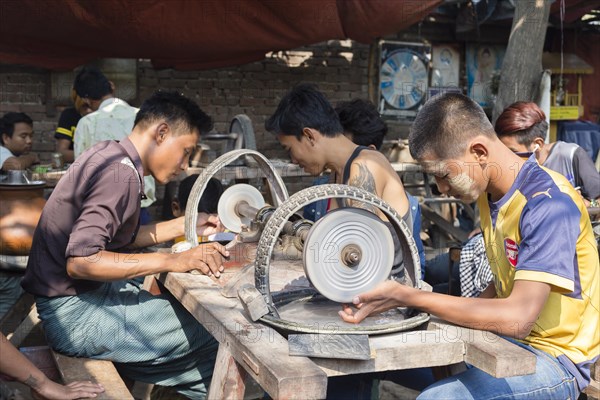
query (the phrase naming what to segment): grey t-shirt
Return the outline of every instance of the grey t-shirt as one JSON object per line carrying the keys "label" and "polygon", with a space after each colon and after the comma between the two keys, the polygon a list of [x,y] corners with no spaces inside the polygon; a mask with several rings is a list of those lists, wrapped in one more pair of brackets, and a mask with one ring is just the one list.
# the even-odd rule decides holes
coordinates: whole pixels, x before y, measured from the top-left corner
{"label": "grey t-shirt", "polygon": [[557,141],[553,146],[543,166],[560,173],[565,176],[574,187],[579,187],[583,196],[588,199],[594,199],[600,197],[600,174],[596,169],[593,162],[583,148],[576,144]]}
{"label": "grey t-shirt", "polygon": [[92,256],[103,250],[117,252],[133,242],[139,227],[140,201],[143,190],[143,169],[139,155],[128,138],[121,142],[111,141],[100,142],[81,155],[60,180],[46,204],[35,232],[26,272],[22,284],[23,288],[34,295],[50,297],[69,295],[74,295],[98,288],[103,282],[74,279],[68,276],[66,266],[68,257],[83,257]]}

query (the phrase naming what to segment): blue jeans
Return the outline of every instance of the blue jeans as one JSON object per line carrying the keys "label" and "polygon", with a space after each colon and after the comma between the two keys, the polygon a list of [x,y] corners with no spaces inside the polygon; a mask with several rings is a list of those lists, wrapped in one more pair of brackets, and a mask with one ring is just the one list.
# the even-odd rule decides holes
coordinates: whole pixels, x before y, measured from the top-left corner
{"label": "blue jeans", "polygon": [[449,270],[450,257],[448,252],[444,252],[427,261],[424,280],[432,286],[434,292],[448,294],[448,292],[450,285],[449,279],[452,279],[452,295],[460,296],[460,271],[458,262],[453,263],[451,276],[450,278],[448,268]]}
{"label": "blue jeans", "polygon": [[544,352],[507,338],[508,340],[533,353],[537,358],[536,370],[534,374],[504,378],[496,378],[476,368],[471,368],[464,372],[437,382],[427,388],[418,396],[417,400],[434,399],[540,399],[546,400],[555,399],[577,399],[579,395],[579,390],[575,379],[556,358]]}

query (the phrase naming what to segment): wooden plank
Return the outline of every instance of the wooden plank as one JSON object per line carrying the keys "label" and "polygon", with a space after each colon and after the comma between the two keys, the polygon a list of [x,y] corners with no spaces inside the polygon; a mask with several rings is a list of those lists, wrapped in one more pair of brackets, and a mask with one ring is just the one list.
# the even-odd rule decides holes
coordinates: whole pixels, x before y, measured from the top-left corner
{"label": "wooden plank", "polygon": [[62,379],[65,384],[75,381],[90,381],[102,384],[106,391],[98,394],[95,398],[105,400],[111,399],[128,400],[133,398],[117,371],[112,362],[108,361],[83,358],[68,357],[52,351],[53,356],[56,363]]}
{"label": "wooden plank", "polygon": [[228,298],[234,298],[238,296],[238,289],[244,285],[253,285],[255,280],[254,266],[253,264],[249,264],[239,269],[225,270],[221,277],[223,280],[223,285],[221,291],[221,295]]}
{"label": "wooden plank", "polygon": [[510,342],[491,332],[471,329],[449,324],[434,320],[429,323],[428,327],[442,331],[445,337],[459,339],[465,343],[465,354],[464,361],[482,370],[495,377],[500,378],[530,374],[535,372],[536,368],[536,357],[530,352]]}
{"label": "wooden plank", "polygon": [[10,341],[12,345],[18,348],[24,340],[40,322],[35,304],[33,304],[29,313],[26,317],[16,329],[13,333],[7,335],[8,340]]}
{"label": "wooden plank", "polygon": [[17,301],[0,320],[0,331],[6,336],[14,332],[31,311],[34,304],[34,299],[31,294],[24,292]]}
{"label": "wooden plank", "polygon": [[[288,290],[299,289],[310,287],[310,283],[305,276],[305,274],[301,260],[279,260],[271,262],[270,276],[269,276],[271,291],[273,292],[284,289]],[[222,286],[221,295],[228,297],[234,298],[238,296],[238,289],[246,284],[255,285],[255,275],[254,264],[249,264],[241,268],[226,269],[222,274],[220,279],[215,282]]]}
{"label": "wooden plank", "polygon": [[364,360],[368,360],[372,358],[368,335],[357,335],[337,334],[333,335],[321,334],[288,334],[289,354],[293,356],[304,356],[322,358]]}
{"label": "wooden plank", "polygon": [[239,365],[228,350],[226,345],[219,345],[213,374],[208,395],[208,400],[233,399],[231,400],[243,399],[245,391],[245,381],[247,374],[243,367]]}
{"label": "wooden plank", "polygon": [[464,343],[458,339],[446,338],[441,331],[431,330],[421,330],[369,337],[371,349],[375,354],[375,358],[367,361],[356,361],[325,359],[313,359],[314,363],[318,365],[330,376],[364,373],[445,365],[458,363],[463,361],[465,352]]}
{"label": "wooden plank", "polygon": [[27,358],[50,379],[54,381],[60,381],[61,377],[53,357],[51,350],[48,346],[31,346],[29,347],[22,347],[18,350]]}
{"label": "wooden plank", "polygon": [[226,345],[232,356],[245,368],[249,375],[261,385],[273,398],[290,399],[324,398],[326,394],[327,375],[307,357],[289,357],[287,341],[273,329],[265,325],[251,322],[243,315],[242,306],[238,300],[223,297],[220,293],[221,286],[205,276],[180,273],[161,274],[160,279],[166,287],[182,304],[215,338],[222,345]]}
{"label": "wooden plank", "polygon": [[154,275],[149,275],[144,277],[144,281],[142,287],[142,289],[147,291],[153,295],[159,295],[162,293],[160,288]]}
{"label": "wooden plank", "polygon": [[599,382],[593,379],[592,379],[589,386],[584,389],[583,392],[587,395],[587,399],[590,400],[596,400],[600,399],[600,386]]}

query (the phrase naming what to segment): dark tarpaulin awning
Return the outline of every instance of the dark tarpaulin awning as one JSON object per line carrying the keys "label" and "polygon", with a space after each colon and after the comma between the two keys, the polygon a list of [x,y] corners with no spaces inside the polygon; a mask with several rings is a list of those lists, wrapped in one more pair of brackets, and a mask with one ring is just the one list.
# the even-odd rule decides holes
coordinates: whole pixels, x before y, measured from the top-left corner
{"label": "dark tarpaulin awning", "polygon": [[401,31],[421,20],[436,8],[443,0],[42,0],[0,0],[0,63],[23,64],[57,70],[66,70],[99,58],[150,58],[155,68],[206,69],[242,64],[262,59],[266,52],[291,49],[331,39],[351,39],[367,44],[376,38]]}

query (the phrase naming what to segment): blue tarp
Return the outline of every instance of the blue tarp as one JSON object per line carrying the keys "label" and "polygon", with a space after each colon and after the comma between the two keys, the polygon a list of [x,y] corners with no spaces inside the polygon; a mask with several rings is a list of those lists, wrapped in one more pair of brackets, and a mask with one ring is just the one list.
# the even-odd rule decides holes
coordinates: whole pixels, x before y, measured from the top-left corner
{"label": "blue tarp", "polygon": [[557,139],[566,142],[575,143],[584,148],[594,162],[598,156],[600,148],[600,125],[589,121],[562,121],[564,122],[559,122],[558,129]]}

